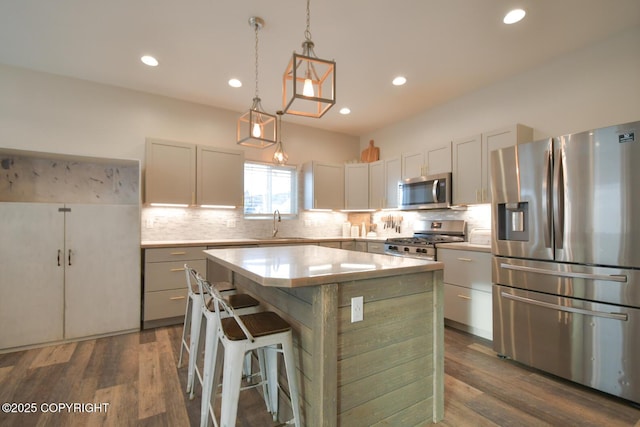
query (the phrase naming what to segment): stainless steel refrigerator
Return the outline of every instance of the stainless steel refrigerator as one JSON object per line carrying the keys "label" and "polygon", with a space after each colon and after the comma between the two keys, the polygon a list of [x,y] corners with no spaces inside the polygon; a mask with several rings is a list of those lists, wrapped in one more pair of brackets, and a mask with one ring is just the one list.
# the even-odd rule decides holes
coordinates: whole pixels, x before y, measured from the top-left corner
{"label": "stainless steel refrigerator", "polygon": [[499,354],[550,373],[640,404],[640,121],[520,145],[494,151],[491,155],[493,286],[493,348]]}

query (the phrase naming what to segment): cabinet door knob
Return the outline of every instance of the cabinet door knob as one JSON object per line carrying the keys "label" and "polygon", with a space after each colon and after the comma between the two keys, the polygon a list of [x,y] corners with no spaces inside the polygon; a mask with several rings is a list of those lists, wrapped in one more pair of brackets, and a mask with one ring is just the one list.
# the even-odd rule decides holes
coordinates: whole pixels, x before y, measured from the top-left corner
{"label": "cabinet door knob", "polygon": [[170,269],[170,272],[177,272],[184,271],[184,268],[174,268]]}
{"label": "cabinet door knob", "polygon": [[471,300],[471,297],[464,295],[458,294],[457,297],[462,298],[460,299]]}
{"label": "cabinet door knob", "polygon": [[171,297],[168,299],[173,300],[182,300],[186,298],[185,296],[177,296],[175,297]]}
{"label": "cabinet door knob", "polygon": [[186,253],[186,251],[181,251],[177,252],[171,252],[170,255],[185,255]]}
{"label": "cabinet door knob", "polygon": [[457,257],[457,260],[465,262],[472,262],[473,260],[469,258],[463,258],[459,257],[458,259]]}

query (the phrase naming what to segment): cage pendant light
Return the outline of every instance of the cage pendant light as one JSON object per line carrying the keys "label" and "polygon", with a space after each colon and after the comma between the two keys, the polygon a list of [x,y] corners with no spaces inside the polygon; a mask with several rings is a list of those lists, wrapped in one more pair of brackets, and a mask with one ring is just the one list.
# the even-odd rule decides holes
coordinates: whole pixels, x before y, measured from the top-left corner
{"label": "cage pendant light", "polygon": [[264,21],[258,17],[250,17],[249,22],[255,32],[255,96],[252,104],[249,110],[240,117],[237,122],[237,144],[250,147],[259,148],[263,148],[271,146],[276,143],[276,117],[263,111],[261,104],[261,100],[259,96],[258,83],[258,31],[264,26]]}
{"label": "cage pendant light", "polygon": [[288,162],[288,157],[284,150],[282,142],[282,123],[281,125],[282,116],[284,112],[280,110],[276,112],[278,117],[277,128],[277,139],[278,141],[276,145],[276,149],[273,156],[273,163],[279,165],[284,165]]}
{"label": "cage pendant light", "polygon": [[335,103],[335,82],[336,78],[335,61],[319,59],[314,52],[314,44],[311,39],[310,26],[310,0],[307,0],[307,18],[305,34],[305,40],[302,44],[302,54],[294,53],[283,75],[283,109],[285,113],[290,114],[316,118],[321,118]]}

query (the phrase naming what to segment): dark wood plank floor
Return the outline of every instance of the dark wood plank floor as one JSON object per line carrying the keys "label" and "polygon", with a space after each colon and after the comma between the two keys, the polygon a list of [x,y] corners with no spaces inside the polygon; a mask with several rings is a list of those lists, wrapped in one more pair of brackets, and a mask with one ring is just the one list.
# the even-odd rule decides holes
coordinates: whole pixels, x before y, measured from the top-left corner
{"label": "dark wood plank floor", "polygon": [[[199,391],[191,402],[183,391],[186,380],[186,367],[176,369],[181,331],[180,325],[145,331],[137,333],[28,350],[0,355],[0,403],[30,404],[26,408],[36,408],[34,413],[0,413],[0,426],[197,426],[199,421]],[[627,402],[498,358],[493,353],[489,342],[455,330],[447,328],[445,334],[445,417],[440,426],[617,426],[640,427],[640,410]],[[273,426],[262,400],[256,391],[245,391],[242,396],[238,426]],[[82,404],[69,409],[57,404]]]}

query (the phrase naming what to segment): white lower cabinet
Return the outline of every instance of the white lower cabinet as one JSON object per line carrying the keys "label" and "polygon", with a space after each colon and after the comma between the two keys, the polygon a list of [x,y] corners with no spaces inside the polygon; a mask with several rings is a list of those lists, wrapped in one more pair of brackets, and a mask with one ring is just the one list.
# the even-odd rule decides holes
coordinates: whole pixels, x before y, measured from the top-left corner
{"label": "white lower cabinet", "polygon": [[444,318],[453,321],[452,326],[457,326],[471,333],[487,339],[492,339],[492,295],[491,272],[491,254],[484,252],[438,248],[438,260],[444,263]]}
{"label": "white lower cabinet", "polygon": [[178,323],[182,322],[185,312],[187,293],[184,265],[187,264],[205,277],[207,273],[206,255],[202,252],[206,249],[205,245],[195,247],[169,247],[145,249],[144,278],[144,304],[143,324],[144,328]]}
{"label": "white lower cabinet", "polygon": [[0,349],[19,347],[136,329],[140,326],[140,296],[139,209],[137,205],[92,205],[49,203],[0,203],[0,294]]}

